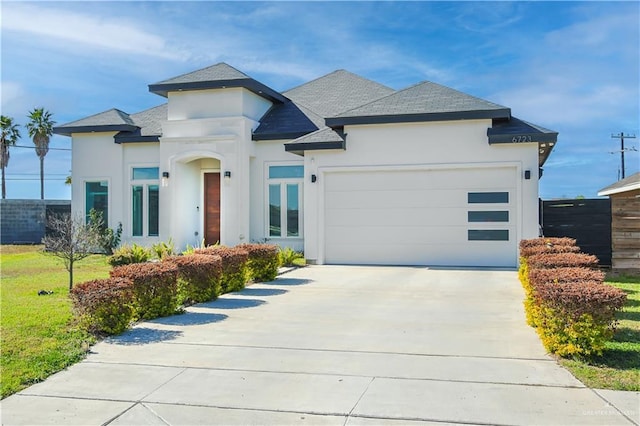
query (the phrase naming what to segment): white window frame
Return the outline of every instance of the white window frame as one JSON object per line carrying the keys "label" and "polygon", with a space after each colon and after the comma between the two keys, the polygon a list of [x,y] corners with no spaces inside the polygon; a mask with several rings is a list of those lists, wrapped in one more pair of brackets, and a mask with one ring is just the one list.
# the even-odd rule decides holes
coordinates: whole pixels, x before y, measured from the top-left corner
{"label": "white window frame", "polygon": [[[302,177],[296,178],[269,178],[269,170],[271,166],[302,166],[304,171],[304,163],[287,161],[287,162],[265,162],[264,179],[265,184],[264,187],[264,204],[265,208],[264,215],[264,234],[266,240],[274,240],[278,239],[295,240],[303,239],[304,222],[304,216],[303,212],[304,206],[304,202],[303,198],[304,192],[304,172]],[[287,236],[287,184],[298,184],[298,236]],[[269,185],[280,185],[280,199],[281,203],[280,222],[281,236],[270,236],[270,224]]]}
{"label": "white window frame", "polygon": [[[130,166],[129,187],[128,195],[129,199],[129,203],[128,215],[130,227],[129,228],[129,236],[134,239],[151,238],[159,237],[160,231],[158,223],[158,235],[149,235],[149,186],[154,185],[158,185],[158,195],[159,195],[161,183],[160,176],[160,169],[158,164],[138,164]],[[137,186],[142,186],[142,235],[133,235],[134,218],[133,193],[133,189]],[[142,179],[134,180],[133,175],[135,168],[158,168],[158,179]],[[158,217],[160,214],[160,206],[158,202]]]}

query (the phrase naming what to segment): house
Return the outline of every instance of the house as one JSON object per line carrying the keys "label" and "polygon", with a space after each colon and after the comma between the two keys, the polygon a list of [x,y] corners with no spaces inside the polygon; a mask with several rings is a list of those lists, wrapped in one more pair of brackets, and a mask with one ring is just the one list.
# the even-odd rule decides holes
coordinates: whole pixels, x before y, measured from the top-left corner
{"label": "house", "polygon": [[640,272],[640,171],[630,176],[600,190],[597,196],[609,196],[611,201],[612,269],[620,271]]}
{"label": "house", "polygon": [[102,211],[110,227],[123,223],[123,241],[147,245],[172,238],[178,248],[205,242],[232,245],[253,241],[266,241],[304,251],[309,262],[320,264],[375,264],[516,267],[518,240],[538,236],[538,182],[542,167],[557,140],[557,133],[513,117],[509,108],[427,81],[398,91],[341,69],[281,93],[224,63],[218,64],[149,85],[149,91],[167,100],[159,106],[133,114],[113,109],[57,127],[55,133],[72,137],[72,206],[74,213],[86,215],[92,207]]}

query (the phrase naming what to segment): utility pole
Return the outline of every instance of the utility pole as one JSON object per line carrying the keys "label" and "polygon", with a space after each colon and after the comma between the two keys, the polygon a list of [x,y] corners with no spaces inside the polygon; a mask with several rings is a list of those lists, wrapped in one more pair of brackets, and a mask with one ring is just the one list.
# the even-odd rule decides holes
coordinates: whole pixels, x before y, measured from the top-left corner
{"label": "utility pole", "polygon": [[624,139],[625,137],[631,139],[636,138],[636,136],[634,135],[625,135],[624,132],[620,132],[620,134],[615,134],[617,135],[612,134],[611,137],[612,138],[616,139],[620,139],[621,143],[620,153],[621,155],[621,179],[625,179],[625,165],[624,152],[625,154]]}

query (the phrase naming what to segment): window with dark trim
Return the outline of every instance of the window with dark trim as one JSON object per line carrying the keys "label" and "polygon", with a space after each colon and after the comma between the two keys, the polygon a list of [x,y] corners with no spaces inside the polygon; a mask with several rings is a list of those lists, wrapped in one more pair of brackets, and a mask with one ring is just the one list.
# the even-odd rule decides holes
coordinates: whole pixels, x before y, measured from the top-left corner
{"label": "window with dark trim", "polygon": [[509,222],[509,211],[468,211],[468,222]]}
{"label": "window with dark trim", "polygon": [[134,167],[132,170],[132,180],[135,184],[131,185],[131,228],[132,236],[159,236],[159,167]]}
{"label": "window with dark trim", "polygon": [[509,192],[468,192],[468,203],[474,204],[487,203],[491,204],[500,203],[509,203]]}
{"label": "window with dark trim", "polygon": [[86,223],[89,223],[90,213],[92,209],[102,213],[103,224],[107,227],[109,223],[108,210],[108,181],[87,181],[85,184],[85,217]]}
{"label": "window with dark trim", "polygon": [[302,193],[302,187],[304,172],[304,166],[300,165],[283,165],[281,166],[270,166],[268,170],[268,227],[267,231],[268,237],[285,238],[300,237],[302,229],[301,223]]}
{"label": "window with dark trim", "polygon": [[509,241],[509,230],[490,230],[468,230],[468,241]]}

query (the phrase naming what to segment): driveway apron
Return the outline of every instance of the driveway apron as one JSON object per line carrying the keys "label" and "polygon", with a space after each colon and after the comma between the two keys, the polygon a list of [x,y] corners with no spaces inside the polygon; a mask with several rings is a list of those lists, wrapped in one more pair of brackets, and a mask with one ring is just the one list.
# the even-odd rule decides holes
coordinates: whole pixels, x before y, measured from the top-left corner
{"label": "driveway apron", "polygon": [[1,402],[2,424],[108,424],[115,425],[248,424],[393,425],[409,424],[588,425],[639,425],[640,393],[597,391],[585,387],[546,354],[533,329],[526,325],[522,304],[523,293],[514,270],[469,270],[417,267],[313,266],[291,271],[272,282],[253,284],[241,292],[224,295],[215,301],[190,307],[185,314],[140,323],[125,333],[94,345],[87,359]]}

